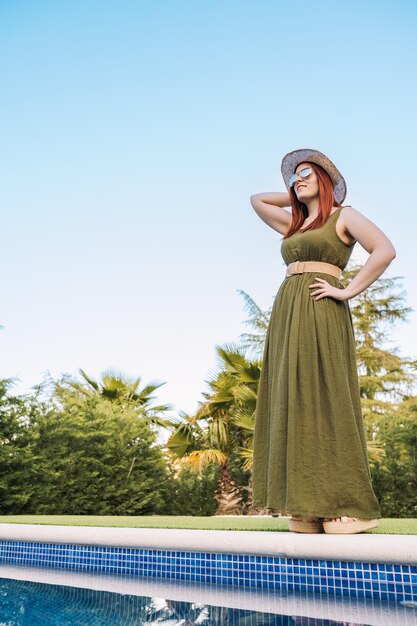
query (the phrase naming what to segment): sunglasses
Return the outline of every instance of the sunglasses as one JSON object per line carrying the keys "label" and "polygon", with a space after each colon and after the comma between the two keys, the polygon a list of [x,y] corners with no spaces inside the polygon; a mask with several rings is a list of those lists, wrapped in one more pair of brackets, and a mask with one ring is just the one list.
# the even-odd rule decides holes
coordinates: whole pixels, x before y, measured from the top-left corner
{"label": "sunglasses", "polygon": [[306,167],[301,170],[297,173],[295,173],[290,177],[289,182],[289,187],[293,187],[297,181],[298,177],[300,177],[304,180],[308,178],[312,173],[313,171],[311,167]]}

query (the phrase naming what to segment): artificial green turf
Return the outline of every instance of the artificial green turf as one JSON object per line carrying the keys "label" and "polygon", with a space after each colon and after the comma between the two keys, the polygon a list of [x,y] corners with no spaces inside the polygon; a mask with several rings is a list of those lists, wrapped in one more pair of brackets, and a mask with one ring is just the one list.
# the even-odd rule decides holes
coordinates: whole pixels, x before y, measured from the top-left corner
{"label": "artificial green turf", "polygon": [[[113,516],[37,515],[19,515],[15,516],[0,516],[0,523],[55,525],[82,526],[120,527],[129,528],[163,528],[186,529],[229,530],[276,531],[288,531],[288,521],[284,518],[260,517],[253,516],[231,517],[151,516]],[[379,534],[417,535],[417,519],[402,519],[386,518],[381,520],[378,528],[367,532]]]}

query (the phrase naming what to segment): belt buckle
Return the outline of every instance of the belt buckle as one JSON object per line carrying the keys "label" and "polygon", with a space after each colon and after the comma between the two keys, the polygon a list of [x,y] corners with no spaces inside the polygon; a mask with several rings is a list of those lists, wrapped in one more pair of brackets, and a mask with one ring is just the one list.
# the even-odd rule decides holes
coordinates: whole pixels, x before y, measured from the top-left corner
{"label": "belt buckle", "polygon": [[290,267],[288,265],[287,267],[286,275],[289,276],[296,274],[300,274],[303,273],[304,262],[300,261],[296,261],[289,264],[291,267],[292,265],[291,269],[287,269]]}
{"label": "belt buckle", "polygon": [[295,264],[294,270],[291,272],[294,274],[299,274],[303,273],[303,270],[304,262],[300,261],[296,261]]}

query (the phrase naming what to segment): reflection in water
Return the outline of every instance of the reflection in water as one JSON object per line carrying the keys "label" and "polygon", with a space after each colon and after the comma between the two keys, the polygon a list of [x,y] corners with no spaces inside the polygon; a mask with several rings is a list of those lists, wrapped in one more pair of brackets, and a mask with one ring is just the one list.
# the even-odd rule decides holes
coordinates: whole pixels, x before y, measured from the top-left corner
{"label": "reflection in water", "polygon": [[361,624],[350,622],[342,621],[344,622],[325,619],[321,619],[305,617],[292,617],[293,621],[292,623],[296,626],[364,626]]}
{"label": "reflection in water", "polygon": [[321,619],[265,613],[249,610],[146,597],[71,587],[7,579],[0,579],[0,626],[76,626],[132,626],[165,624],[171,626],[336,626],[364,626],[361,624]]}

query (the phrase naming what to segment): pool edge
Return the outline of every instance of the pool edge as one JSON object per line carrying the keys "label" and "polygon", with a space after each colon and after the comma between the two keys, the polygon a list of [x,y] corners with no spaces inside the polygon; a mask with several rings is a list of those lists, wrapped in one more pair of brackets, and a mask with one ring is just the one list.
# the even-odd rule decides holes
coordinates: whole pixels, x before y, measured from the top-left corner
{"label": "pool edge", "polygon": [[0,524],[0,541],[16,541],[133,548],[144,548],[168,550],[270,556],[279,556],[293,558],[324,559],[384,563],[417,564],[417,542],[415,536],[403,535],[360,534],[356,535],[310,535],[286,532],[172,529],[95,527],[37,525]]}

